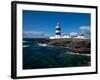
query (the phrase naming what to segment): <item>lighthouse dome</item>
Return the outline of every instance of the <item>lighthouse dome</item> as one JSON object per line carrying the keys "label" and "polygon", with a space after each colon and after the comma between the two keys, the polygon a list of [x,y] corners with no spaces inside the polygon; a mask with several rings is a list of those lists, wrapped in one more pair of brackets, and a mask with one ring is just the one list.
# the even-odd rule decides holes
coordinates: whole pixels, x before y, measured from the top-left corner
{"label": "lighthouse dome", "polygon": [[60,23],[58,21],[56,28],[60,28]]}

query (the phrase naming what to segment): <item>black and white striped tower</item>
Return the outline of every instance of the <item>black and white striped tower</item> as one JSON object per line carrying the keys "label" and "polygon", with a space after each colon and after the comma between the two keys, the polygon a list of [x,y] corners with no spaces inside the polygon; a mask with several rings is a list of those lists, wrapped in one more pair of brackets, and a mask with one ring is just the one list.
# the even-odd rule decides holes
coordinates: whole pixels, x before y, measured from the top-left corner
{"label": "black and white striped tower", "polygon": [[57,23],[56,29],[55,38],[61,38],[61,32],[60,23]]}

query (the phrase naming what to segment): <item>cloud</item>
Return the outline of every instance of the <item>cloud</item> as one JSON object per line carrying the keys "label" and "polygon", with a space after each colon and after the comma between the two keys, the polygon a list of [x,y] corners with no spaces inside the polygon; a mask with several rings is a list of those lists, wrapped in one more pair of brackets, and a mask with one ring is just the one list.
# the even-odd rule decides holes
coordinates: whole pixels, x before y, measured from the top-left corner
{"label": "cloud", "polygon": [[82,26],[81,25],[80,30],[89,30],[90,32],[90,27],[88,26]]}
{"label": "cloud", "polygon": [[89,26],[81,26],[80,29],[82,33],[86,33],[86,32],[90,33],[91,30]]}
{"label": "cloud", "polygon": [[83,33],[86,38],[90,38],[91,34],[91,27],[89,26],[81,26],[80,28],[82,35]]}
{"label": "cloud", "polygon": [[29,31],[24,31],[23,34],[23,38],[45,38],[49,37],[49,35],[43,32],[39,32]]}
{"label": "cloud", "polygon": [[71,32],[70,35],[72,36],[76,36],[79,35],[75,32]]}

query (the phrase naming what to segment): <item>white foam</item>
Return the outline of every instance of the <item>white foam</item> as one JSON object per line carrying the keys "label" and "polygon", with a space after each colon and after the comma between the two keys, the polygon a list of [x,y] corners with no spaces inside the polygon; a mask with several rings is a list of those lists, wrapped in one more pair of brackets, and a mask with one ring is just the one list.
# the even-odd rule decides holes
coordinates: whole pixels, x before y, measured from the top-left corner
{"label": "white foam", "polygon": [[28,41],[23,41],[23,43],[27,42]]}
{"label": "white foam", "polygon": [[47,46],[47,44],[38,43],[40,44],[37,45],[42,46]]}
{"label": "white foam", "polygon": [[29,47],[31,45],[25,45],[22,47]]}

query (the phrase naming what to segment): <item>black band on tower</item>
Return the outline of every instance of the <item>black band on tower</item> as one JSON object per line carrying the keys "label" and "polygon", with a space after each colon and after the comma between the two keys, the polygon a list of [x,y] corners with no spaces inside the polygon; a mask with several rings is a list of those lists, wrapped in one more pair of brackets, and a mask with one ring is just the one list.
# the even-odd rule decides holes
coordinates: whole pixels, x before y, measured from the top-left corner
{"label": "black band on tower", "polygon": [[61,33],[56,33],[56,35],[61,35]]}
{"label": "black band on tower", "polygon": [[61,30],[61,28],[56,28],[56,30]]}

